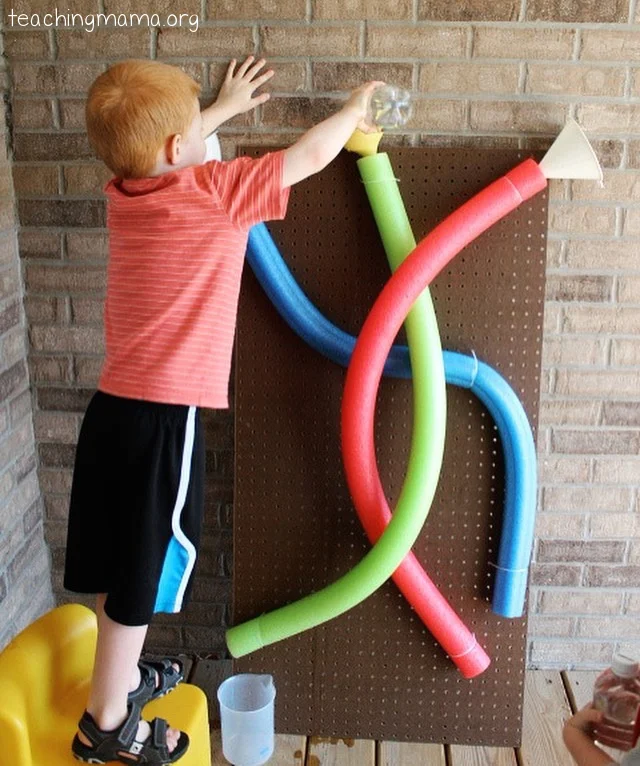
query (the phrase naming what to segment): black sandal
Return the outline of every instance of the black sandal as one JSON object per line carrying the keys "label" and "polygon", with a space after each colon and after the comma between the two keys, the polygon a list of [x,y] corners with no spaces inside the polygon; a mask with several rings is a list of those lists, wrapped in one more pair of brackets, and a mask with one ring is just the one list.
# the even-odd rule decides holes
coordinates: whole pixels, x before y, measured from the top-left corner
{"label": "black sandal", "polygon": [[162,766],[173,763],[184,755],[189,745],[189,737],[185,732],[181,732],[176,748],[170,752],[166,744],[167,722],[163,719],[155,718],[150,723],[151,731],[147,739],[143,741],[136,740],[137,728],[140,721],[140,708],[130,704],[128,718],[114,731],[104,731],[98,728],[92,716],[86,710],[78,724],[79,731],[91,742],[91,746],[85,745],[76,734],[72,743],[72,751],[75,759],[92,764],[104,764],[115,760],[125,764],[152,764],[156,766]]}
{"label": "black sandal", "polygon": [[[137,689],[128,694],[128,703],[137,705],[141,708],[150,701],[166,695],[176,687],[184,678],[182,662],[176,658],[166,658],[158,661],[151,661],[139,660],[138,665],[140,672],[140,683]],[[173,664],[178,665],[179,670],[174,669]]]}

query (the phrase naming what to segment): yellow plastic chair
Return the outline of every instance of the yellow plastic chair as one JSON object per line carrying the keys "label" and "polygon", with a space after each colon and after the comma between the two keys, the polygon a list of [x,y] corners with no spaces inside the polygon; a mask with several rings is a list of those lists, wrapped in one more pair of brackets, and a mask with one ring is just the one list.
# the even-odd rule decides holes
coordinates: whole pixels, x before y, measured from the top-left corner
{"label": "yellow plastic chair", "polygon": [[[70,745],[86,703],[94,656],[97,631],[96,616],[90,609],[78,604],[69,604],[52,610],[23,630],[0,654],[0,766],[73,766],[78,764],[71,753]],[[190,749],[177,763],[181,766],[211,766],[211,758],[207,700],[203,690],[183,682],[172,693],[147,705],[144,712],[144,718],[163,717],[170,721],[171,725],[187,732],[190,738]]]}

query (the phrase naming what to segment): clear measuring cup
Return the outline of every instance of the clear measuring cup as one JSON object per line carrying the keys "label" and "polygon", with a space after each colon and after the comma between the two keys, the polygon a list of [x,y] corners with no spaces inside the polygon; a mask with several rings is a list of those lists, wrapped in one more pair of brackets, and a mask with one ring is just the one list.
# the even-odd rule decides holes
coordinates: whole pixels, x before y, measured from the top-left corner
{"label": "clear measuring cup", "polygon": [[220,708],[222,745],[224,757],[235,766],[260,766],[268,761],[274,751],[274,712],[275,688],[272,675],[246,674],[239,674],[226,679],[218,688],[217,695]]}

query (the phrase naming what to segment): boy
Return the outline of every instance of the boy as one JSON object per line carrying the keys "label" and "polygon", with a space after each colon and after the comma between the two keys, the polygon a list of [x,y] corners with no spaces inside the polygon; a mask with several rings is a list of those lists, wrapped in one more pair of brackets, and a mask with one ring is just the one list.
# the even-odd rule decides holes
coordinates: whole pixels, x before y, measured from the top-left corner
{"label": "boy", "polygon": [[[600,719],[602,714],[589,703],[565,722],[563,729],[563,740],[578,766],[612,766],[618,763],[594,743],[594,726]],[[621,766],[640,766],[640,742],[634,749],[626,753],[619,762]]]}
{"label": "boy", "polygon": [[140,709],[148,701],[170,691],[183,677],[179,662],[138,662],[150,618],[154,612],[179,612],[188,600],[198,545],[203,501],[204,444],[197,411],[202,407],[225,408],[241,271],[249,228],[257,222],[284,218],[291,186],[325,167],[338,153],[357,126],[368,131],[364,120],[370,94],[381,82],[370,82],[355,90],[341,110],[310,130],[289,148],[255,160],[240,158],[230,162],[204,162],[206,138],[219,124],[268,100],[268,94],[253,95],[273,74],[271,70],[261,73],[266,62],[249,57],[238,69],[232,61],[216,102],[201,113],[198,100],[199,86],[179,69],[156,61],[122,61],[98,77],[90,88],[86,110],[88,135],[97,153],[116,176],[106,185],[110,246],[105,314],[106,355],[97,390],[85,413],[77,448],[71,497],[64,583],[69,590],[97,594],[98,640],[89,700],[71,749],[79,761],[163,764],[176,762],[188,749],[188,737],[161,720],[141,721]]}

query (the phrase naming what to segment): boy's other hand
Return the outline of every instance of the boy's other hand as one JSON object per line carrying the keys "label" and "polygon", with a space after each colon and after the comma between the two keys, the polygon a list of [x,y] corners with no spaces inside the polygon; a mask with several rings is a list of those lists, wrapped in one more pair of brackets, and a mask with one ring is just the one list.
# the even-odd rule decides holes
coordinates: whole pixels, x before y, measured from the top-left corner
{"label": "boy's other hand", "polygon": [[594,734],[594,725],[602,719],[602,713],[594,708],[592,703],[588,703],[565,722],[565,727],[571,727],[576,728],[593,738]]}
{"label": "boy's other hand", "polygon": [[237,62],[234,58],[230,63],[215,103],[231,114],[240,114],[248,111],[267,101],[271,97],[267,92],[254,96],[254,92],[262,85],[274,76],[274,71],[270,69],[260,74],[267,61],[261,58],[257,61],[251,55],[236,69]]}

